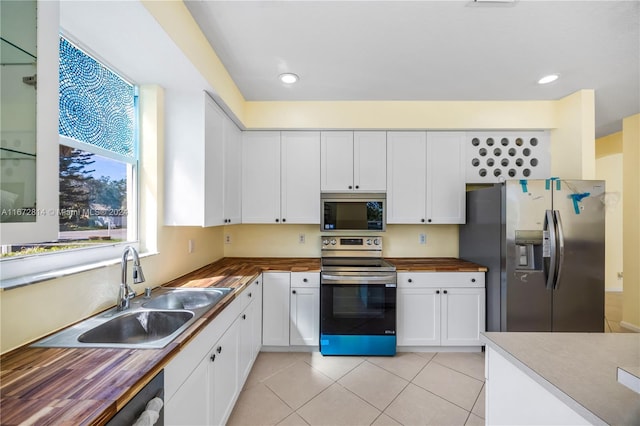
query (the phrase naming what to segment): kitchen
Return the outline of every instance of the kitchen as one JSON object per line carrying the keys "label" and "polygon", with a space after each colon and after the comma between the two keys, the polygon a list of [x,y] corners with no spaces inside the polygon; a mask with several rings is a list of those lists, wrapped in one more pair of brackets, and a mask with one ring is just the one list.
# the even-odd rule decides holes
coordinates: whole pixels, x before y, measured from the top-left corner
{"label": "kitchen", "polygon": [[[192,61],[211,87],[223,100],[230,112],[251,129],[491,129],[499,128],[523,129],[552,129],[551,156],[563,161],[552,161],[551,175],[578,178],[593,178],[595,160],[588,155],[593,149],[593,92],[584,89],[555,101],[448,103],[423,101],[402,103],[367,102],[362,105],[336,102],[291,104],[245,101],[226,72],[215,65],[217,59],[201,34],[196,31],[190,14],[179,4],[131,4],[131,19],[138,18],[138,22],[122,25],[126,28],[149,24],[148,35],[159,45],[161,40],[170,44],[163,53],[175,52],[176,48],[148,14],[136,15],[148,9]],[[153,142],[151,148],[143,150],[142,163],[152,180],[144,184],[140,195],[144,220],[140,232],[147,250],[160,253],[142,259],[148,283],[154,287],[223,257],[319,257],[319,225],[276,225],[242,224],[203,228],[198,226],[163,227],[162,185],[168,185],[162,174],[164,164],[162,144]],[[120,267],[109,267],[2,292],[2,351],[5,352],[113,305],[118,289]],[[389,225],[385,233],[385,257],[458,257],[458,225],[410,225]],[[625,293],[634,294],[634,283],[638,282],[634,258],[638,245],[637,239],[625,253]],[[152,99],[149,116],[162,118],[163,89],[156,86],[143,86],[142,93]],[[625,315],[630,315],[626,322],[638,325],[633,313],[639,310],[632,297],[625,299]],[[634,138],[634,118],[626,120],[623,129],[624,147],[628,146],[627,138]],[[160,120],[154,130],[162,137],[166,131]],[[122,30],[115,40],[135,39]],[[38,318],[34,321],[16,322],[7,318]],[[425,233],[426,244],[420,244],[418,236]],[[188,253],[189,240],[194,242],[194,252]],[[628,158],[625,151],[625,161],[637,161],[633,154]],[[91,16],[88,11],[77,11],[81,16]],[[110,16],[108,7],[99,14]],[[301,234],[305,236],[305,244],[299,244]],[[96,286],[89,288],[86,281],[93,281]],[[79,38],[83,27],[74,30]],[[75,303],[69,303],[69,295],[73,295]],[[114,29],[105,24],[104,32]],[[153,99],[157,99],[158,107],[153,108]],[[634,180],[628,187],[638,187]],[[93,26],[87,22],[85,32]]]}

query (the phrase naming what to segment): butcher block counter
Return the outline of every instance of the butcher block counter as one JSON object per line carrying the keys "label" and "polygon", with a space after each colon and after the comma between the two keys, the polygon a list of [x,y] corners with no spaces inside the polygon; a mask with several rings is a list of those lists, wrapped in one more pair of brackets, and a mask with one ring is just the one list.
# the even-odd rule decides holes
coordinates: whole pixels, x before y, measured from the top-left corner
{"label": "butcher block counter", "polygon": [[[177,338],[162,349],[49,348],[24,346],[0,356],[0,413],[3,425],[33,424],[104,425],[177,354],[199,331],[203,329],[250,283],[260,274],[265,271],[302,272],[320,272],[320,258],[225,258],[166,283],[165,287],[229,287],[235,289]],[[399,271],[487,271],[482,266],[451,258],[393,258],[388,260],[395,264]]]}
{"label": "butcher block counter", "polygon": [[398,272],[485,272],[488,270],[486,267],[467,261],[455,258],[384,258],[395,266]]}

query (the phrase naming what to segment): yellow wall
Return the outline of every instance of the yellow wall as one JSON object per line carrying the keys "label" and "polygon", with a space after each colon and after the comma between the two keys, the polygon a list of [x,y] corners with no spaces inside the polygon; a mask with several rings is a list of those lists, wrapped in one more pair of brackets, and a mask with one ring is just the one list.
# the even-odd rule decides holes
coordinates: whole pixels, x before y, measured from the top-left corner
{"label": "yellow wall", "polygon": [[[132,286],[136,292],[141,293],[145,287],[154,287],[223,257],[222,228],[174,227],[162,227],[163,159],[163,90],[154,86],[141,87],[142,143],[144,149],[141,153],[142,172],[141,179],[141,237],[146,240],[148,250],[160,253],[141,260],[147,282]],[[0,352],[5,352],[109,307],[115,305],[120,279],[120,266],[116,265],[57,279],[0,292]],[[188,239],[195,240],[195,252],[188,254]]]}
{"label": "yellow wall", "polygon": [[[231,244],[224,244],[224,257],[320,257],[320,236],[328,234],[321,232],[319,225],[279,225],[275,224],[259,225],[247,225],[224,226],[224,234],[231,238]],[[382,233],[384,250],[382,254],[386,257],[458,257],[458,225],[388,225],[386,232]],[[424,246],[419,244],[419,233],[426,234],[427,242]],[[305,243],[301,245],[298,241],[300,233],[305,235]]]}
{"label": "yellow wall", "polygon": [[623,170],[624,200],[623,219],[624,235],[623,239],[624,261],[623,313],[621,325],[640,331],[640,220],[638,216],[640,211],[640,113],[623,120]]}
{"label": "yellow wall", "polygon": [[595,113],[594,90],[581,90],[555,102],[557,108],[555,112],[556,125],[551,134],[551,153],[552,163],[551,172],[552,176],[568,179],[595,179]]}
{"label": "yellow wall", "polygon": [[623,174],[622,131],[596,140],[596,179],[606,180],[606,210],[605,263],[605,291],[622,291],[624,281],[617,275],[623,271],[623,188],[622,182]]}

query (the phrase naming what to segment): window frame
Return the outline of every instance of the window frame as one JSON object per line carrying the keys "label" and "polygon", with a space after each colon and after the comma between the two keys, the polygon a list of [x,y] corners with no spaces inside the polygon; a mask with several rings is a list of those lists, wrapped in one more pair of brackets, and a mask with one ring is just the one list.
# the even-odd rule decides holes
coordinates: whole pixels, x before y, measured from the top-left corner
{"label": "window frame", "polygon": [[[139,239],[140,225],[140,139],[141,127],[138,85],[127,78],[94,52],[78,43],[58,28],[54,43],[59,44],[59,37],[63,37],[128,83],[133,85],[135,90],[134,109],[135,130],[134,135],[134,159],[59,134],[58,129],[59,111],[56,104],[57,115],[55,116],[57,139],[56,144],[52,139],[50,144],[54,146],[47,150],[58,152],[60,144],[90,152],[127,164],[127,209],[129,213],[127,220],[127,242],[101,243],[99,245],[31,255],[11,257],[0,260],[0,290],[23,286],[115,264],[120,261],[124,247],[131,246],[139,251],[141,245]],[[59,234],[59,224],[58,215],[54,213],[56,238]],[[56,183],[59,178],[58,162],[59,154],[55,157]],[[58,73],[56,72],[56,94],[59,93]],[[43,193],[43,185],[38,187],[38,200]],[[56,209],[49,208],[48,211],[60,210],[56,202]],[[56,57],[59,58],[59,48],[56,48]],[[38,97],[38,105],[45,103]],[[59,190],[54,193],[57,201]],[[52,215],[47,215],[50,223]],[[38,117],[42,114],[38,108]],[[59,65],[56,60],[56,70]],[[50,170],[47,176],[52,174]]]}

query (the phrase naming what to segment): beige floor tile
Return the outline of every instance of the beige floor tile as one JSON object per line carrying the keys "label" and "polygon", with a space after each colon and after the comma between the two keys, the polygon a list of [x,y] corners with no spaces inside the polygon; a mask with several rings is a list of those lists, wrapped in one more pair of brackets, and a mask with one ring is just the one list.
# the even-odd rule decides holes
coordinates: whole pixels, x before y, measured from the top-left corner
{"label": "beige floor tile", "polygon": [[314,398],[296,412],[308,423],[313,426],[318,425],[330,425],[334,426],[345,425],[351,426],[360,425],[370,425],[380,414],[381,412],[335,382],[334,384]]}
{"label": "beige floor tile", "polygon": [[266,425],[275,425],[291,414],[293,410],[278,398],[272,391],[261,383],[246,390],[242,391],[231,415],[228,422],[228,426],[236,426],[245,425],[249,426]]}
{"label": "beige floor tile", "polygon": [[431,360],[413,353],[407,352],[401,352],[392,357],[371,357],[367,358],[368,361],[388,371],[401,377],[406,380],[412,380],[429,361]]}
{"label": "beige floor tile", "polygon": [[303,359],[304,354],[292,352],[260,352],[244,385],[244,389],[247,389],[257,384],[262,382],[280,371]]}
{"label": "beige floor tile", "polygon": [[408,381],[401,378],[373,364],[369,360],[362,363],[338,381],[343,386],[363,399],[370,404],[382,411],[388,406],[407,385]]}
{"label": "beige floor tile", "polygon": [[451,369],[435,362],[430,362],[416,377],[412,383],[417,385],[453,403],[458,405],[468,411],[471,411],[482,389],[483,382],[475,379],[467,375]]}
{"label": "beige floor tile", "polygon": [[351,356],[324,356],[319,352],[310,352],[305,358],[305,362],[334,380],[338,380],[365,360],[363,357]]}
{"label": "beige floor tile", "polygon": [[469,413],[461,408],[413,384],[409,384],[384,412],[386,414],[403,425],[464,425]]}
{"label": "beige floor tile", "polygon": [[402,425],[390,417],[383,413],[372,423],[372,426],[402,426]]}
{"label": "beige floor tile", "polygon": [[334,382],[331,379],[302,361],[299,361],[275,374],[263,382],[267,386],[279,397],[287,404],[294,409],[297,409],[328,387]]}
{"label": "beige floor tile", "polygon": [[428,361],[432,359],[437,353],[438,352],[415,352],[415,354],[428,360]]}
{"label": "beige floor tile", "polygon": [[301,417],[298,414],[294,412],[283,420],[282,422],[278,423],[278,426],[299,426],[308,425],[308,423]]}
{"label": "beige floor tile", "polygon": [[485,425],[485,419],[478,416],[472,413],[471,413],[465,424],[465,425],[474,426],[481,426]]}
{"label": "beige floor tile", "polygon": [[432,361],[448,367],[477,379],[477,380],[484,381],[485,377],[484,367],[485,369],[484,353],[480,352],[440,352],[434,357]]}
{"label": "beige floor tile", "polygon": [[474,408],[470,411],[474,414],[484,419],[485,417],[485,395],[486,387],[487,386],[483,385],[482,390],[479,395],[476,402],[473,407]]}

